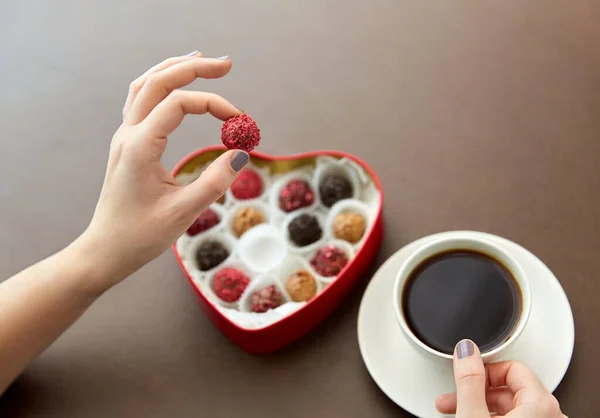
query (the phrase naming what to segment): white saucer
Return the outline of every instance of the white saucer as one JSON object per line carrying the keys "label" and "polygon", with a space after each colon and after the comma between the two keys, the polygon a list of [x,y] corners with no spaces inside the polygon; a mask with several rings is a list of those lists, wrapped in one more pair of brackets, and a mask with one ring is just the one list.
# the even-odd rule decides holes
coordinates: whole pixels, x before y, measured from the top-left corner
{"label": "white saucer", "polygon": [[373,276],[363,297],[358,315],[358,337],[361,354],[368,370],[375,382],[390,399],[407,411],[421,418],[441,418],[433,405],[437,395],[455,390],[451,365],[437,365],[426,360],[407,340],[396,321],[391,300],[393,285],[396,274],[404,260],[417,248],[430,240],[449,236],[480,236],[500,245],[520,262],[529,280],[532,294],[532,309],[530,319],[519,340],[500,360],[512,359],[522,361],[530,367],[550,391],[554,391],[564,376],[571,360],[574,344],[574,321],[569,301],[555,276],[536,256],[524,248],[508,240],[493,235],[468,231],[456,231],[437,234],[422,238],[402,248],[389,258]]}

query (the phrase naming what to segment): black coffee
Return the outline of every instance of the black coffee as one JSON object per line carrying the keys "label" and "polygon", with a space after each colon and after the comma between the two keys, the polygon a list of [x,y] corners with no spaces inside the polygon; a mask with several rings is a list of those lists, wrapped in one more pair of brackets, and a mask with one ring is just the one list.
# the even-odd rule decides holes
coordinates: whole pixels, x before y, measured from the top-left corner
{"label": "black coffee", "polygon": [[402,294],[404,315],[412,331],[423,343],[440,352],[452,354],[455,346],[462,339],[469,338],[477,344],[482,352],[489,351],[505,342],[513,332],[520,317],[522,308],[522,298],[520,289],[511,273],[503,264],[487,255],[468,250],[453,250],[443,253],[437,254],[422,262],[413,272],[409,278]]}

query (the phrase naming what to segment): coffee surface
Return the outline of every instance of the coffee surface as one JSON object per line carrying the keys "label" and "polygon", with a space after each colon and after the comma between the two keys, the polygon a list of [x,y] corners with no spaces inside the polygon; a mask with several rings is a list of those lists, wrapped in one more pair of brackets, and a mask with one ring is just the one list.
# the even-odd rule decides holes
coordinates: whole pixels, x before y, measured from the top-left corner
{"label": "coffee surface", "polygon": [[454,250],[435,255],[421,263],[410,276],[403,292],[403,312],[410,328],[417,337],[428,346],[443,353],[452,354],[456,343],[465,338],[473,340],[480,348],[481,352],[489,351],[505,342],[513,332],[521,314],[522,296],[518,285],[509,270],[498,261],[484,254],[467,250]]}

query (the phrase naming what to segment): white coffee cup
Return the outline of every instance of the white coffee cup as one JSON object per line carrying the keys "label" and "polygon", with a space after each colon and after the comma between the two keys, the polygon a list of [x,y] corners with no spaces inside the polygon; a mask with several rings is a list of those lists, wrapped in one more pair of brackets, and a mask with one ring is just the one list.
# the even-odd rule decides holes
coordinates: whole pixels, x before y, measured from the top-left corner
{"label": "white coffee cup", "polygon": [[401,329],[418,350],[435,359],[452,360],[453,356],[431,348],[419,339],[410,328],[405,317],[402,294],[407,281],[415,269],[424,261],[438,254],[454,250],[468,250],[477,252],[487,255],[503,264],[512,274],[521,291],[521,315],[512,333],[505,342],[489,351],[482,353],[484,362],[489,362],[503,354],[518,339],[526,325],[530,315],[532,302],[530,288],[526,276],[518,262],[498,245],[478,237],[461,236],[463,237],[450,237],[438,239],[425,244],[419,248],[406,259],[397,274],[394,285],[393,294],[393,302],[396,317]]}

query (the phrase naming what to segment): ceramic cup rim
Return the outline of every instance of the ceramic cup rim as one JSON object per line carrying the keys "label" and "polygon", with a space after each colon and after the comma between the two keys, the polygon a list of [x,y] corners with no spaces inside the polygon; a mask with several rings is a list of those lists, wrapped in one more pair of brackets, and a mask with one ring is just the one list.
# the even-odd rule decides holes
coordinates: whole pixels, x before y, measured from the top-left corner
{"label": "ceramic cup rim", "polygon": [[408,325],[403,310],[402,293],[407,280],[417,266],[428,258],[440,253],[453,250],[471,250],[485,254],[499,261],[511,272],[521,291],[522,301],[522,312],[516,327],[507,340],[493,349],[481,354],[484,360],[494,357],[505,351],[518,339],[528,322],[531,311],[531,292],[528,280],[521,266],[514,258],[498,245],[493,243],[486,239],[472,236],[463,236],[459,237],[445,237],[436,239],[419,247],[403,262],[395,278],[393,292],[393,300],[395,315],[402,331],[416,346],[435,357],[452,360],[454,356],[436,350],[423,343],[412,331]]}

